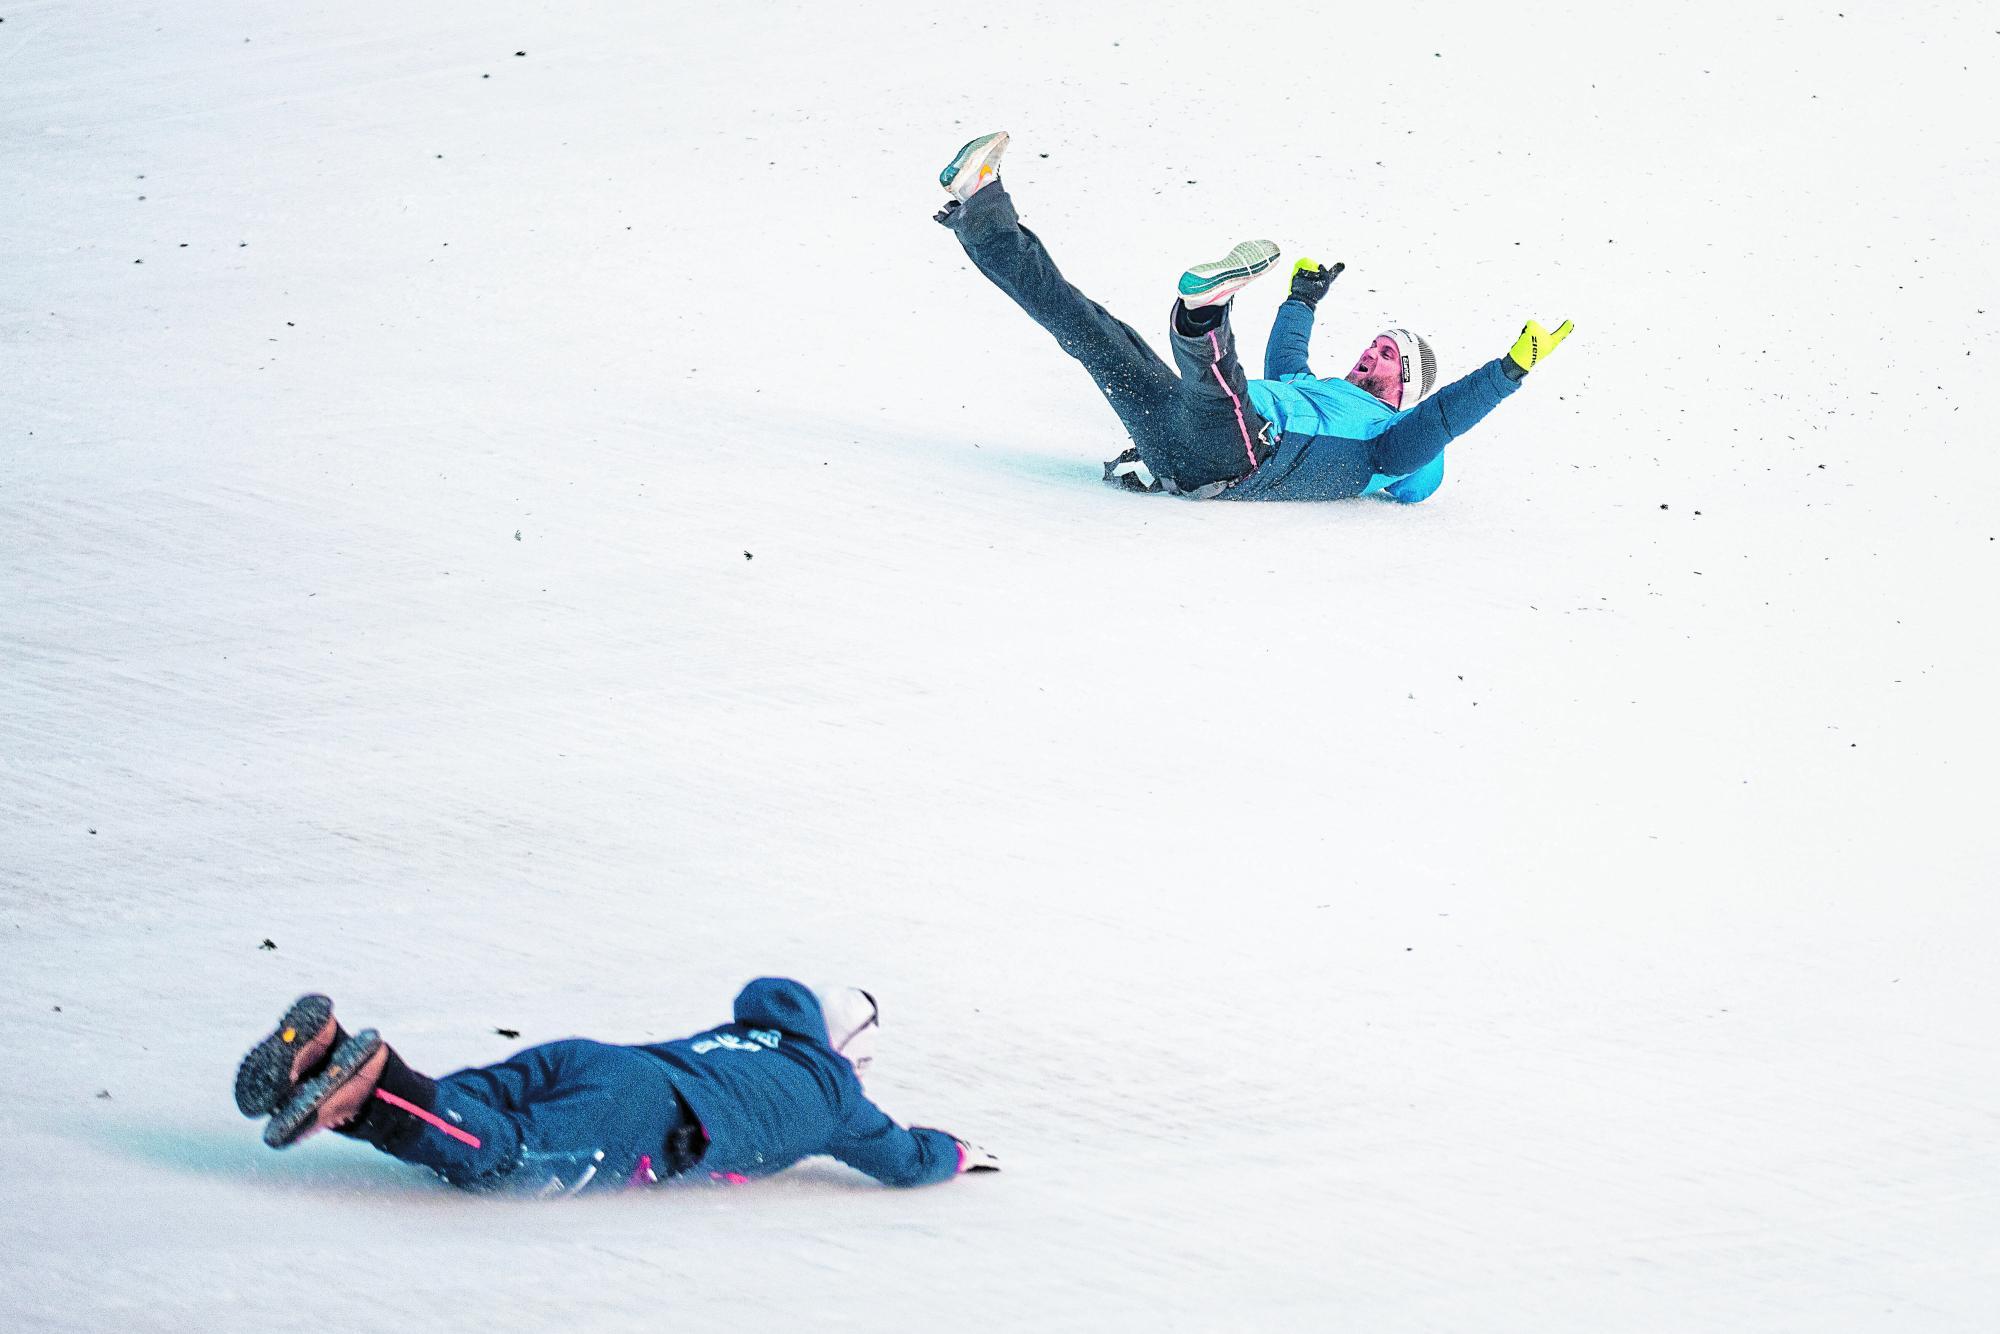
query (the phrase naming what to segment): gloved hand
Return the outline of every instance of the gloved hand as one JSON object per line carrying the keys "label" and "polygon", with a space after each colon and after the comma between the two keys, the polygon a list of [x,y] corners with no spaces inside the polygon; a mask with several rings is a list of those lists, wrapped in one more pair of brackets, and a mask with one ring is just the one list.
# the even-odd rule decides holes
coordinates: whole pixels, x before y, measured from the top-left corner
{"label": "gloved hand", "polygon": [[1344,270],[1344,263],[1338,262],[1329,269],[1321,267],[1318,262],[1309,258],[1302,258],[1294,266],[1289,295],[1291,299],[1299,301],[1311,308],[1326,294],[1335,278]]}
{"label": "gloved hand", "polygon": [[996,1172],[1000,1170],[998,1160],[989,1152],[964,1140],[958,1140],[960,1155],[959,1174],[978,1172]]}
{"label": "gloved hand", "polygon": [[1146,463],[1142,460],[1136,447],[1126,449],[1116,458],[1104,464],[1103,480],[1128,490],[1150,493],[1159,491],[1163,488]]}
{"label": "gloved hand", "polygon": [[1552,332],[1533,320],[1528,320],[1508,355],[1517,371],[1511,378],[1519,379],[1535,366],[1539,360],[1554,351],[1571,333],[1574,326],[1572,321],[1566,320]]}

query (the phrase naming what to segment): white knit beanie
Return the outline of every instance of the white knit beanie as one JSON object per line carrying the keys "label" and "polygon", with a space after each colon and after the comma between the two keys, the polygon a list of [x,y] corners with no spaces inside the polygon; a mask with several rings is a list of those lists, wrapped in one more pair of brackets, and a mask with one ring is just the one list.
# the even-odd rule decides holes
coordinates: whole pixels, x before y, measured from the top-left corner
{"label": "white knit beanie", "polygon": [[1396,343],[1402,363],[1403,389],[1399,411],[1410,409],[1433,391],[1437,383],[1437,362],[1431,347],[1423,337],[1401,328],[1386,329],[1383,335],[1392,339]]}
{"label": "white knit beanie", "polygon": [[878,1007],[872,995],[858,987],[820,988],[816,992],[827,1027],[829,1045],[848,1059],[858,1075],[865,1076],[873,1060],[877,1036],[880,1030]]}

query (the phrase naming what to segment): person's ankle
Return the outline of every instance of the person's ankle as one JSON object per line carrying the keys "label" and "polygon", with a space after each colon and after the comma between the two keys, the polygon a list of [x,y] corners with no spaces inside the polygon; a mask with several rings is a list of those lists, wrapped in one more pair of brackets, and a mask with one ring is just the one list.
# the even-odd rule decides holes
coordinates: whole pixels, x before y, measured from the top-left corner
{"label": "person's ankle", "polygon": [[1176,301],[1173,321],[1176,332],[1189,337],[1199,337],[1220,327],[1227,315],[1227,303],[1190,309],[1183,301]]}
{"label": "person's ankle", "polygon": [[[429,1112],[436,1101],[436,1082],[407,1066],[393,1048],[385,1046],[383,1066],[371,1086],[367,1100],[352,1119],[334,1129],[336,1133],[386,1149],[396,1139],[417,1126],[418,1120],[402,1108],[410,1104]],[[378,1097],[378,1091],[394,1095],[395,1101]]]}

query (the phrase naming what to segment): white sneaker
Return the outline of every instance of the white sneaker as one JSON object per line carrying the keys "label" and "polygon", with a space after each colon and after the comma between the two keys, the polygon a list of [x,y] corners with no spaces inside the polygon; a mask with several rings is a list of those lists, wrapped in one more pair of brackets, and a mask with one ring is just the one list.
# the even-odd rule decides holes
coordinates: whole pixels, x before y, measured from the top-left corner
{"label": "white sneaker", "polygon": [[1193,309],[1219,304],[1228,300],[1239,290],[1276,263],[1281,254],[1280,247],[1268,240],[1252,240],[1239,244],[1221,260],[1192,267],[1182,274],[1178,284],[1178,293],[1184,306]]}
{"label": "white sneaker", "polygon": [[1009,133],[1002,131],[981,136],[965,144],[939,174],[940,185],[962,202],[997,177],[999,162],[1010,140]]}

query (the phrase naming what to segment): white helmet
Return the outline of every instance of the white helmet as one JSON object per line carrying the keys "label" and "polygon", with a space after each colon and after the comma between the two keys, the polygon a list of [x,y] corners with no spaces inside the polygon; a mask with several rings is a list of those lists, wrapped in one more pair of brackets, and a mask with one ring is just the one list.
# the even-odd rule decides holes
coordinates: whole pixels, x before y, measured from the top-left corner
{"label": "white helmet", "polygon": [[865,1077],[873,1060],[877,1036],[880,1030],[878,1007],[872,995],[864,990],[852,987],[820,989],[816,992],[827,1027],[829,1045],[849,1060],[858,1075]]}

